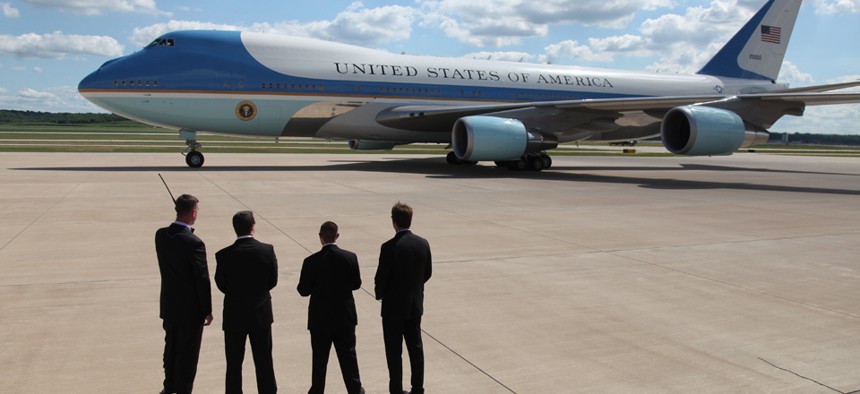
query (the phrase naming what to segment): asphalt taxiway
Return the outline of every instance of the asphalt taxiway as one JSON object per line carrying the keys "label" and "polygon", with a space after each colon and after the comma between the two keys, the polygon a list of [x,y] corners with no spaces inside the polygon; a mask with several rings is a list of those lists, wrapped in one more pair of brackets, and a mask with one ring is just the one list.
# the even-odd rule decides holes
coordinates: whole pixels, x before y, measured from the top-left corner
{"label": "asphalt taxiway", "polygon": [[[396,201],[408,202],[416,210],[412,230],[430,240],[434,256],[433,278],[427,283],[425,318],[426,387],[430,393],[707,392],[845,393],[860,390],[860,162],[855,158],[780,157],[746,153],[714,158],[554,157],[554,168],[543,172],[514,172],[484,165],[449,167],[442,157],[364,154],[209,154],[203,169],[188,169],[179,154],[3,153],[0,157],[0,366],[0,393],[157,393],[160,389],[163,333],[158,315],[159,276],[154,252],[153,231],[173,220],[172,203],[157,174],[161,173],[175,194],[190,193],[202,200],[196,233],[206,242],[212,274],[215,251],[233,242],[230,218],[237,210],[250,209],[257,213],[257,239],[274,244],[280,265],[280,283],[273,291],[275,368],[281,393],[305,393],[310,383],[311,349],[306,325],[307,301],[295,292],[301,261],[319,248],[317,233],[320,223],[331,219],[340,225],[340,246],[358,253],[364,284],[355,294],[359,317],[358,352],[362,381],[369,393],[386,392],[387,378],[378,303],[371,295],[380,244],[393,235],[388,212]],[[212,286],[216,321],[205,330],[195,392],[222,393],[225,368],[220,313],[223,297]],[[344,392],[334,354],[328,370],[328,391]],[[252,361],[248,353],[244,372],[246,392],[255,392]]]}

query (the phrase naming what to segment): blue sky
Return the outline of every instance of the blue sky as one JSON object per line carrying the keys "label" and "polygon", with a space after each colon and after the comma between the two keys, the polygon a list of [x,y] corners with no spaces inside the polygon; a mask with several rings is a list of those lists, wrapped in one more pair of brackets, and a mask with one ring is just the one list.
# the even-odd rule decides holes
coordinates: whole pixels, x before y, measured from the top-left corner
{"label": "blue sky", "polygon": [[[327,1],[323,2],[190,0],[0,0],[0,108],[52,112],[103,112],[76,94],[77,82],[108,59],[134,52],[164,32],[183,29],[237,29],[307,36],[386,50],[390,52],[458,57],[474,57],[671,73],[697,71],[766,0],[723,0],[701,1],[661,0],[491,0],[480,2],[460,0],[369,1]],[[796,87],[860,79],[860,0],[805,0],[779,79]],[[809,107],[804,118],[786,117],[773,127],[772,131],[860,134],[860,105]]]}

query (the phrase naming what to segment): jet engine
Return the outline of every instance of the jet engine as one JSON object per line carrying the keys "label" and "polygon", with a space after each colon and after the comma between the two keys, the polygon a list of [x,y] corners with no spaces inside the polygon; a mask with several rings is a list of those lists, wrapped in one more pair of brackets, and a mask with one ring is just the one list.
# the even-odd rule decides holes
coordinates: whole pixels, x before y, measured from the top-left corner
{"label": "jet engine", "polygon": [[374,141],[358,140],[349,140],[348,145],[351,150],[391,150],[398,144],[391,142]]}
{"label": "jet engine", "polygon": [[464,161],[497,161],[518,160],[525,154],[539,152],[557,147],[557,141],[538,133],[528,131],[520,120],[487,116],[469,116],[457,120],[452,131],[452,145],[453,151],[457,158]]}
{"label": "jet engine", "polygon": [[731,111],[712,107],[691,105],[674,108],[665,115],[661,127],[661,138],[664,145],[671,153],[694,156],[729,155],[740,148],[767,141],[768,136],[767,132],[747,131],[743,121],[739,115]]}

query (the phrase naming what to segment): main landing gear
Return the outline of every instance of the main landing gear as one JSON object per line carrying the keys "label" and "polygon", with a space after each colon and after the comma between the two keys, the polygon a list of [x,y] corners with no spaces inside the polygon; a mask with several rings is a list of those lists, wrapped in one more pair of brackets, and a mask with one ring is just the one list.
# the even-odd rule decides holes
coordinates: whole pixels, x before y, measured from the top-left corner
{"label": "main landing gear", "polygon": [[550,156],[544,152],[536,154],[526,154],[517,160],[501,161],[495,161],[495,164],[499,167],[505,167],[511,170],[520,171],[528,170],[537,171],[541,171],[545,169],[549,169],[552,165],[552,160]]}
{"label": "main landing gear", "polygon": [[184,155],[188,166],[194,168],[198,168],[202,166],[204,162],[204,157],[202,153],[198,151],[202,146],[196,139],[196,131],[184,130],[180,130],[180,138],[185,139],[187,147],[183,150],[182,154]]}
{"label": "main landing gear", "polygon": [[[528,170],[539,171],[550,168],[552,165],[552,158],[545,152],[537,153],[526,154],[517,160],[495,161],[495,164],[499,167],[504,167],[511,170],[520,171]],[[459,159],[454,152],[449,152],[446,157],[446,161],[450,164],[455,165],[473,165],[477,164],[477,161],[468,161]]]}

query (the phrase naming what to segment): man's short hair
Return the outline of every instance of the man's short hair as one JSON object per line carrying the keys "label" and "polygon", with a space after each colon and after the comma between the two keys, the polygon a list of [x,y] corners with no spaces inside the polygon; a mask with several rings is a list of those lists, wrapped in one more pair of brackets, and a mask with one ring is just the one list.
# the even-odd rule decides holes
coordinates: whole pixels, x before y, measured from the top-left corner
{"label": "man's short hair", "polygon": [[234,230],[238,236],[243,236],[251,234],[251,229],[255,222],[254,216],[252,211],[238,211],[233,217],[232,221]]}
{"label": "man's short hair", "polygon": [[330,221],[326,221],[321,225],[319,234],[325,242],[333,242],[336,240],[338,232],[338,226],[334,222]]}
{"label": "man's short hair", "polygon": [[191,195],[187,194],[181,194],[175,201],[175,210],[178,215],[184,215],[190,213],[197,208],[199,200],[195,197]]}
{"label": "man's short hair", "polygon": [[413,212],[412,208],[408,205],[402,202],[398,202],[392,207],[391,211],[391,215],[392,219],[396,225],[400,228],[407,229],[411,227],[411,224]]}

